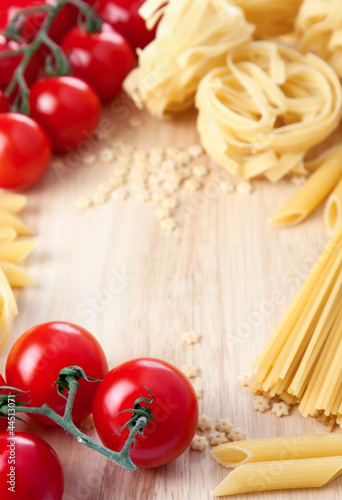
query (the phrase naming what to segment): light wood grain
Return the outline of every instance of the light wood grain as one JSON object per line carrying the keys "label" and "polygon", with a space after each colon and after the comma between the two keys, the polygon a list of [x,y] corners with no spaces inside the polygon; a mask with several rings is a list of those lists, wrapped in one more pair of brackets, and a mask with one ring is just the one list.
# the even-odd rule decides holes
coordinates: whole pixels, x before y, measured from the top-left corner
{"label": "light wood grain", "polygon": [[[39,246],[26,262],[25,269],[37,278],[36,286],[16,293],[20,314],[15,323],[11,343],[28,328],[41,322],[58,319],[79,323],[95,334],[105,349],[111,367],[130,358],[142,356],[157,356],[177,365],[192,363],[201,368],[197,383],[203,390],[199,411],[215,418],[229,418],[252,438],[325,432],[323,427],[312,419],[305,420],[296,413],[282,419],[269,412],[262,414],[253,411],[249,391],[238,386],[237,379],[243,372],[250,372],[253,362],[293,298],[299,285],[303,281],[326,238],[321,210],[303,225],[283,230],[272,228],[266,221],[296,188],[284,182],[274,186],[258,181],[256,190],[251,196],[221,194],[210,199],[204,208],[186,220],[181,207],[176,215],[182,226],[171,234],[162,233],[150,205],[129,201],[119,204],[109,203],[85,213],[78,213],[74,206],[76,197],[90,192],[103,175],[101,166],[74,168],[59,181],[53,170],[29,194],[28,207],[23,214],[27,222],[39,234]],[[64,500],[204,500],[210,498],[210,493],[228,472],[211,459],[208,449],[202,453],[189,450],[175,462],[159,469],[127,473],[105,459],[79,445],[58,429],[43,428],[31,422],[28,429],[46,439],[57,451],[64,465],[66,480]],[[144,115],[144,129],[132,130],[109,109],[106,114],[116,124],[112,136],[124,135],[136,145],[146,146],[174,144],[185,146],[197,141],[193,115],[162,124]],[[322,489],[242,495],[239,499],[272,500],[336,500],[341,498],[342,478]],[[84,303],[106,290],[115,273],[126,276],[121,290],[111,295],[106,305],[97,302],[97,314],[84,314]],[[202,335],[200,344],[193,346],[181,345],[181,334],[193,329]],[[2,372],[9,347],[1,356],[0,368]],[[273,303],[276,289],[282,298],[281,303]],[[187,203],[193,203],[193,194],[185,195]]]}

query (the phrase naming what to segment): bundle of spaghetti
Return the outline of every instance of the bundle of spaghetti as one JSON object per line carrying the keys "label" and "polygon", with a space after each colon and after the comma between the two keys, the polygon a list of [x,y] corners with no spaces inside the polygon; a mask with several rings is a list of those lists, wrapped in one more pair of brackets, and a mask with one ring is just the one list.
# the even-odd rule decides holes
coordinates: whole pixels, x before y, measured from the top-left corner
{"label": "bundle of spaghetti", "polygon": [[296,32],[299,34],[299,47],[302,52],[314,52],[328,62],[333,68],[338,76],[342,79],[342,12],[340,0],[304,0],[304,1],[298,13],[295,25]]}
{"label": "bundle of spaghetti", "polygon": [[215,447],[211,450],[211,454],[220,464],[234,469],[213,492],[214,496],[229,495],[257,491],[264,491],[284,489],[322,487],[342,472],[342,463],[341,448],[342,440],[341,436],[325,434],[326,435],[297,436],[289,437],[247,440],[236,443],[226,443]]}
{"label": "bundle of spaghetti", "polygon": [[340,225],[331,238],[296,297],[255,363],[256,372],[251,385],[252,391],[265,393],[271,397],[279,397],[293,403],[299,403],[298,409],[305,418],[309,415],[318,417],[332,426],[335,421],[339,422],[342,416],[342,366],[341,362],[342,350],[342,225]]}
{"label": "bundle of spaghetti", "polygon": [[210,70],[224,63],[226,54],[234,45],[250,40],[254,27],[246,22],[243,12],[239,7],[234,6],[227,0],[203,0],[196,2],[189,0],[170,0],[165,7],[165,0],[148,0],[141,8],[140,14],[147,20],[147,26],[152,27],[163,14],[157,29],[156,39],[143,50],[139,52],[139,67],[130,74],[124,84],[125,89],[139,107],[145,107],[154,115],[162,117],[185,110],[193,105],[195,93],[200,80]]}
{"label": "bundle of spaghetti", "polygon": [[232,0],[233,3],[240,6],[244,11],[247,21],[256,25],[255,36],[261,39],[271,38],[275,36],[291,32],[294,28],[295,19],[299,8],[303,0],[287,0],[283,2],[279,2],[272,0],[260,0],[257,2],[254,0]]}
{"label": "bundle of spaghetti", "polygon": [[303,55],[297,51],[274,42],[266,41],[254,41],[235,47],[228,53],[226,65],[211,71],[200,83],[196,98],[196,104],[199,110],[198,127],[203,146],[212,158],[231,172],[245,179],[251,179],[258,176],[264,176],[274,183],[290,172],[303,172],[303,159],[309,149],[323,141],[338,126],[342,113],[341,85],[333,69],[321,59],[313,54]]}
{"label": "bundle of spaghetti", "polygon": [[342,195],[342,146],[338,146],[325,151],[321,160],[313,162],[307,162],[305,166],[311,170],[315,164],[316,170],[301,188],[272,216],[271,223],[278,226],[287,226],[297,224],[305,220],[322,202],[328,198],[325,210],[325,220],[328,232],[332,234],[341,221]]}
{"label": "bundle of spaghetti", "polygon": [[18,194],[0,195],[0,351],[4,348],[9,337],[14,319],[18,312],[17,304],[12,289],[14,287],[23,287],[34,282],[17,264],[27,256],[32,251],[36,244],[35,240],[18,237],[26,237],[34,235],[32,231],[16,214],[26,205],[26,197]]}

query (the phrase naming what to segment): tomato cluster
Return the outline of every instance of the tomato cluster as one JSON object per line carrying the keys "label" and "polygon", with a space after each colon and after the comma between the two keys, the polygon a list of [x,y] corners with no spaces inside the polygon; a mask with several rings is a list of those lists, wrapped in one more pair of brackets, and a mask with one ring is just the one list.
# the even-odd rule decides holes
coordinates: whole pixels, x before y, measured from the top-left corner
{"label": "tomato cluster", "polygon": [[[130,456],[134,464],[140,468],[156,467],[169,463],[181,455],[188,447],[195,433],[198,419],[198,402],[193,386],[179,369],[164,361],[152,358],[141,358],[128,361],[108,371],[108,364],[103,350],[95,337],[82,327],[67,322],[51,322],[38,325],[25,332],[15,343],[9,353],[6,364],[6,384],[27,392],[19,399],[29,407],[40,408],[46,404],[59,415],[63,416],[66,406],[66,399],[59,394],[54,383],[62,369],[69,366],[80,366],[92,381],[78,380],[79,385],[71,413],[73,421],[77,422],[93,413],[95,427],[101,440],[106,447],[116,452],[122,450],[129,434],[127,423],[130,419],[130,409],[135,408],[138,400],[152,416],[142,433],[138,433],[130,449]],[[63,493],[63,474],[58,457],[48,444],[39,438],[26,433],[15,433],[15,446],[18,458],[16,468],[20,480],[17,484],[18,500],[26,498],[60,500]],[[5,491],[1,479],[11,473],[10,460],[1,460],[9,451],[10,434],[6,431],[8,419],[4,416],[0,421],[0,490]],[[37,490],[37,484],[28,480],[28,472],[33,477],[41,476],[42,462],[47,473]],[[42,424],[57,425],[43,415],[28,414]],[[23,470],[30,449],[30,469]],[[0,375],[0,385],[6,385],[4,379]],[[53,478],[48,475],[54,469]],[[66,398],[68,391],[62,392]]]}
{"label": "tomato cluster", "polygon": [[16,85],[8,97],[5,92],[24,56],[23,51],[35,38],[42,27],[47,14],[43,11],[32,13],[19,20],[23,41],[8,40],[2,32],[22,9],[43,6],[56,6],[59,0],[1,0],[0,15],[0,54],[9,51],[16,52],[12,57],[0,58],[0,187],[5,189],[24,190],[36,183],[48,168],[51,153],[66,153],[88,139],[99,123],[101,111],[101,105],[112,100],[121,92],[123,81],[136,64],[135,49],[147,45],[154,37],[156,32],[147,30],[144,22],[137,13],[144,0],[81,0],[94,8],[94,15],[101,16],[104,22],[97,32],[88,32],[83,26],[78,26],[79,12],[77,7],[67,3],[54,18],[48,32],[49,37],[57,44],[68,59],[71,71],[71,76],[57,76],[51,77],[46,75],[46,63],[54,59],[54,54],[46,47],[42,47],[30,61],[23,75],[30,89],[29,107],[31,120],[25,120],[25,130],[30,137],[36,136],[32,143],[41,145],[36,149],[30,146],[29,141],[23,140],[18,149],[18,136],[23,137],[23,122],[19,118],[17,113],[11,113],[10,108],[21,96]]}

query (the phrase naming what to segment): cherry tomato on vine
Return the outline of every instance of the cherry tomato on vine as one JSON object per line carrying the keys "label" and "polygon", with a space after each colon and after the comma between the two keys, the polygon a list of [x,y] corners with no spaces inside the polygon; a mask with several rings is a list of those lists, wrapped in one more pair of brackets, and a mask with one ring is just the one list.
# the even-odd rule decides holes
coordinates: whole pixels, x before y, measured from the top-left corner
{"label": "cherry tomato on vine", "polygon": [[[16,14],[22,9],[42,6],[55,5],[58,0],[1,0],[0,13],[0,30],[4,30]],[[78,10],[75,6],[69,4],[64,6],[54,20],[49,31],[49,35],[57,44],[68,31],[77,24]],[[45,12],[39,12],[27,16],[22,32],[23,39],[32,40],[41,27],[46,16]]]}
{"label": "cherry tomato on vine", "polygon": [[5,91],[4,89],[0,89],[0,113],[6,112],[10,111],[10,103],[6,96],[5,95]]}
{"label": "cherry tomato on vine", "polygon": [[[0,432],[6,431],[8,424],[8,417],[1,417],[0,420]],[[3,377],[0,374],[0,386],[4,386],[7,385]],[[5,391],[0,391],[0,394],[3,394],[4,392]]]}
{"label": "cherry tomato on vine", "polygon": [[126,77],[135,66],[135,56],[132,49],[129,44],[121,34],[114,30],[108,24],[104,24],[98,33],[88,33],[79,26],[70,31],[63,40],[61,45],[63,50],[69,57],[73,70],[74,75],[86,81],[92,86],[99,96],[102,102],[107,102],[115,98],[122,91],[122,83]]}
{"label": "cherry tomato on vine", "polygon": [[50,139],[52,145],[52,149],[56,152],[66,152],[84,142],[92,133],[98,124],[100,118],[101,108],[101,104],[99,98],[92,88],[85,82],[78,78],[67,76],[45,78],[38,81],[31,87],[30,100],[30,105],[31,115],[46,131]]}
{"label": "cherry tomato on vine", "polygon": [[34,184],[43,176],[49,165],[51,157],[51,149],[48,137],[40,125],[27,116],[16,113],[8,112],[0,114],[0,187],[5,189],[16,190],[24,190],[30,187]]}
{"label": "cherry tomato on vine", "polygon": [[[23,58],[23,54],[20,54],[0,59],[0,86],[7,86],[10,82],[13,76],[14,72]],[[34,56],[30,62],[24,74],[26,80],[28,84],[32,84],[36,79],[38,75],[40,63],[40,60],[38,56]],[[11,50],[18,51],[26,45],[12,40],[8,41],[4,35],[0,34],[0,54]]]}
{"label": "cherry tomato on vine", "polygon": [[16,432],[14,436],[10,436],[8,432],[0,432],[0,482],[1,500],[10,500],[14,498],[18,500],[62,500],[64,488],[64,476],[62,466],[59,457],[50,445],[39,437],[25,432]]}
{"label": "cherry tomato on vine", "polygon": [[[94,336],[83,328],[72,323],[60,322],[51,322],[38,325],[25,332],[14,344],[8,356],[6,366],[6,378],[8,385],[30,391],[30,406],[39,407],[46,403],[61,416],[64,412],[66,400],[59,395],[54,384],[61,369],[70,366],[80,366],[85,372],[87,376],[102,380],[108,371],[108,364],[102,348]],[[93,397],[100,382],[88,382],[82,379],[79,383],[79,389],[76,396],[72,414],[73,420],[77,422],[91,414]],[[35,420],[52,425],[56,425],[51,420],[44,416],[30,414]]]}
{"label": "cherry tomato on vine", "polygon": [[98,11],[105,22],[109,24],[126,38],[134,49],[138,47],[143,48],[151,42],[155,38],[156,30],[154,29],[150,31],[146,27],[145,22],[138,13],[139,9],[146,0],[99,0],[98,5]]}
{"label": "cherry tomato on vine", "polygon": [[121,364],[108,373],[99,387],[94,398],[93,411],[94,423],[99,436],[105,446],[115,451],[120,451],[124,445],[129,433],[128,427],[119,432],[132,415],[130,412],[118,413],[133,407],[136,400],[141,397],[150,397],[146,387],[154,394],[154,401],[147,405],[151,410],[153,417],[144,430],[144,436],[137,434],[136,439],[136,445],[130,449],[130,455],[133,462],[137,467],[147,468],[160,466],[168,463],[180,456],[189,446],[196,430],[198,419],[198,403],[194,389],[190,381],[179,369],[164,361],[151,358],[140,358]]}

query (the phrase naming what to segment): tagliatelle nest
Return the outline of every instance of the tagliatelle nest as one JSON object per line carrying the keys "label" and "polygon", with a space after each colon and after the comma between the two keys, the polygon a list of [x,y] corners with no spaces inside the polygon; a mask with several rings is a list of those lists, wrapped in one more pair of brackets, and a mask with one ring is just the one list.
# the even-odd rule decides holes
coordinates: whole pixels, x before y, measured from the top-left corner
{"label": "tagliatelle nest", "polygon": [[340,0],[331,0],[319,1],[305,0],[300,9],[295,23],[296,32],[299,36],[299,47],[302,52],[314,52],[330,64],[341,80],[342,77],[342,6]]}
{"label": "tagliatelle nest", "polygon": [[250,39],[254,29],[253,25],[248,24],[241,9],[233,5],[227,0],[203,0],[194,2],[193,0],[170,0],[165,7],[165,0],[147,0],[140,10],[142,17],[146,19],[148,27],[152,27],[162,17],[159,23],[155,40],[139,53],[139,67],[130,74],[124,84],[125,89],[139,107],[145,107],[154,115],[161,117],[186,110],[193,105],[196,91],[201,78],[212,69],[223,64],[227,53],[233,47]]}
{"label": "tagliatelle nest", "polygon": [[321,142],[338,126],[342,113],[342,101],[341,86],[337,76],[332,68],[320,58],[312,54],[306,55],[277,43],[265,41],[254,41],[232,48],[227,57],[226,65],[212,70],[200,83],[196,98],[196,103],[199,110],[198,128],[203,146],[211,157],[231,172],[247,180],[263,175],[274,183],[290,172],[301,173],[305,172],[303,159],[309,149]]}

